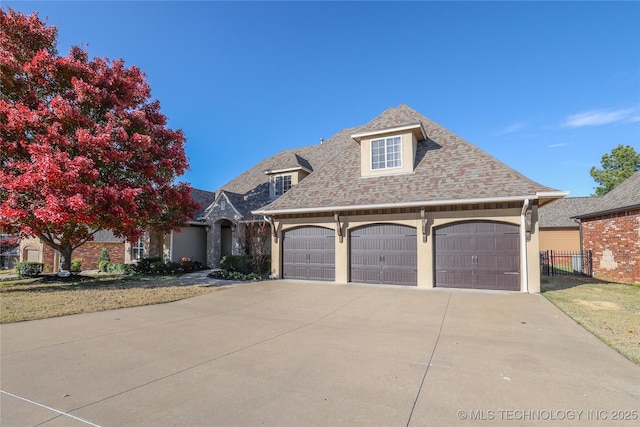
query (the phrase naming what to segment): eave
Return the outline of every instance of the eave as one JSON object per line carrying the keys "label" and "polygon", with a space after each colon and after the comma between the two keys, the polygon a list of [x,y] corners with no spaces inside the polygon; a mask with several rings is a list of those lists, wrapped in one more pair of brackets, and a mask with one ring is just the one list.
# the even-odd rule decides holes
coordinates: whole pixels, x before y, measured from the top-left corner
{"label": "eave", "polygon": [[618,212],[622,212],[640,209],[640,204],[632,205],[605,210],[597,211],[579,215],[573,216],[571,218],[583,219],[606,215]]}
{"label": "eave", "polygon": [[272,175],[284,173],[289,172],[299,171],[300,170],[308,172],[306,173],[310,173],[313,172],[309,169],[305,167],[301,166],[297,166],[295,167],[286,168],[278,169],[273,169],[265,170],[264,173],[266,175]]}
{"label": "eave", "polygon": [[358,205],[331,206],[311,208],[273,209],[264,209],[252,211],[252,214],[268,216],[309,213],[320,213],[337,212],[353,210],[369,210],[390,209],[415,208],[435,206],[458,205],[491,203],[522,202],[526,200],[543,200],[546,202],[550,200],[565,197],[569,192],[557,191],[559,192],[541,192],[529,195],[502,197],[463,199],[436,200],[413,202]]}
{"label": "eave", "polygon": [[396,127],[381,129],[370,131],[361,132],[351,135],[352,139],[359,143],[363,140],[377,135],[386,134],[400,133],[406,131],[411,131],[416,137],[417,141],[427,140],[427,135],[425,129],[421,123],[415,123]]}

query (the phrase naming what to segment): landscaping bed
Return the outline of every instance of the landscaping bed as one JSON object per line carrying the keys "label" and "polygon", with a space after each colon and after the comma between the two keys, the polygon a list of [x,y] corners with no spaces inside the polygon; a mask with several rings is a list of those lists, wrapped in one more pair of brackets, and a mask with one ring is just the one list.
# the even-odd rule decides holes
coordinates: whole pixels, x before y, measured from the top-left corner
{"label": "landscaping bed", "polygon": [[640,366],[640,285],[629,285],[601,282],[593,278],[571,277],[549,277],[542,280],[542,295],[579,324],[624,356]]}
{"label": "landscaping bed", "polygon": [[96,276],[75,275],[65,279],[58,278],[53,275],[47,275],[36,278],[0,282],[0,323],[7,323],[48,318],[81,313],[85,313],[170,302],[216,291],[221,288],[203,286],[199,284],[181,284],[180,275],[136,275],[130,276],[101,274]]}

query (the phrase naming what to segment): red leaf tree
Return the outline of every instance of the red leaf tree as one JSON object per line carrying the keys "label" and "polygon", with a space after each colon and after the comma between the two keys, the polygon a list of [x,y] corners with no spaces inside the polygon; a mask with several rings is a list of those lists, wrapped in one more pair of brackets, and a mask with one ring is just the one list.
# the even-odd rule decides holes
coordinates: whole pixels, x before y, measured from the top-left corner
{"label": "red leaf tree", "polygon": [[135,240],[147,229],[174,229],[187,222],[198,207],[190,196],[191,188],[186,184],[175,184],[175,179],[187,170],[188,163],[184,150],[185,137],[181,131],[167,128],[166,118],[160,111],[160,102],[150,99],[150,88],[142,71],[134,66],[127,68],[122,59],[112,61],[102,58],[89,59],[86,51],[74,46],[67,56],[59,56],[56,49],[57,33],[55,27],[45,25],[35,13],[27,16],[9,9],[0,11],[0,163],[0,225],[19,230],[23,236],[38,236],[47,244],[61,253],[64,269],[70,269],[72,251],[87,241],[99,230],[110,229],[116,236]]}

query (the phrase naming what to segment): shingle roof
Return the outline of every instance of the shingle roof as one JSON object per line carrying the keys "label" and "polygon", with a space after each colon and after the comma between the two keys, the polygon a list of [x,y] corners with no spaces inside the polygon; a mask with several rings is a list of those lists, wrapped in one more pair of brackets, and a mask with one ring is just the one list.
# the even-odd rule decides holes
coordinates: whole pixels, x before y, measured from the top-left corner
{"label": "shingle roof", "polygon": [[600,197],[574,197],[560,199],[547,204],[540,208],[538,212],[539,224],[540,228],[554,228],[565,227],[578,228],[579,224],[572,219],[574,217],[593,208],[599,201]]}
{"label": "shingle roof", "polygon": [[203,216],[206,208],[215,200],[216,194],[213,192],[193,188],[191,193],[191,197],[194,201],[200,205],[200,209],[193,215],[193,219],[197,220]]}
{"label": "shingle roof", "polygon": [[251,217],[251,212],[264,206],[270,202],[269,186],[270,177],[264,172],[272,170],[278,170],[302,167],[311,171],[315,170],[318,166],[326,162],[341,152],[345,145],[353,142],[348,136],[354,129],[345,129],[321,144],[292,149],[284,150],[262,161],[227,183],[215,191],[218,196],[223,191],[237,210],[246,218]]}
{"label": "shingle roof", "polygon": [[[291,190],[262,210],[270,212],[338,207],[416,203],[427,201],[448,201],[478,199],[492,199],[500,197],[521,197],[538,193],[559,191],[533,181],[499,161],[479,148],[466,141],[407,106],[401,105],[396,108],[390,108],[364,126],[336,135],[345,147],[332,161],[321,166]],[[350,138],[352,133],[386,129],[416,123],[421,123],[429,139],[418,143],[415,172],[407,174],[366,177],[360,177],[360,145]]]}
{"label": "shingle roof", "polygon": [[598,203],[589,209],[584,211],[575,217],[581,218],[598,215],[600,214],[640,207],[640,171],[636,171],[635,173],[608,193],[598,199]]}
{"label": "shingle roof", "polygon": [[120,237],[116,237],[111,230],[98,230],[93,236],[93,242],[114,243],[119,243],[124,242],[125,239]]}

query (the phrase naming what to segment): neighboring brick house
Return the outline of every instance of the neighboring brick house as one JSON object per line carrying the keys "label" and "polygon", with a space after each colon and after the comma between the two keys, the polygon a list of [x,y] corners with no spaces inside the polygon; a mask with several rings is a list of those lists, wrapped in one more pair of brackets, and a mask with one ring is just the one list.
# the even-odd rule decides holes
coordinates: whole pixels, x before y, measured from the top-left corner
{"label": "neighboring brick house", "polygon": [[591,250],[593,254],[593,275],[598,279],[615,282],[631,284],[640,283],[640,171],[637,171],[617,187],[598,199],[597,205],[575,217],[580,220],[582,228],[582,239],[584,250]]}
{"label": "neighboring brick house", "polygon": [[540,251],[564,251],[577,252],[581,251],[580,227],[579,223],[574,217],[579,214],[589,211],[598,202],[599,198],[594,196],[592,197],[569,197],[557,200],[544,206],[539,209]]}
{"label": "neighboring brick house", "polygon": [[345,129],[319,145],[284,151],[260,163],[219,189],[214,203],[207,208],[205,217],[209,225],[208,259],[214,266],[224,252],[241,253],[243,249],[243,225],[253,220],[267,221],[271,226],[271,269],[274,277],[354,283],[394,284],[424,287],[456,287],[540,292],[538,208],[567,194],[532,181],[409,107],[401,105],[387,110],[364,126]]}

